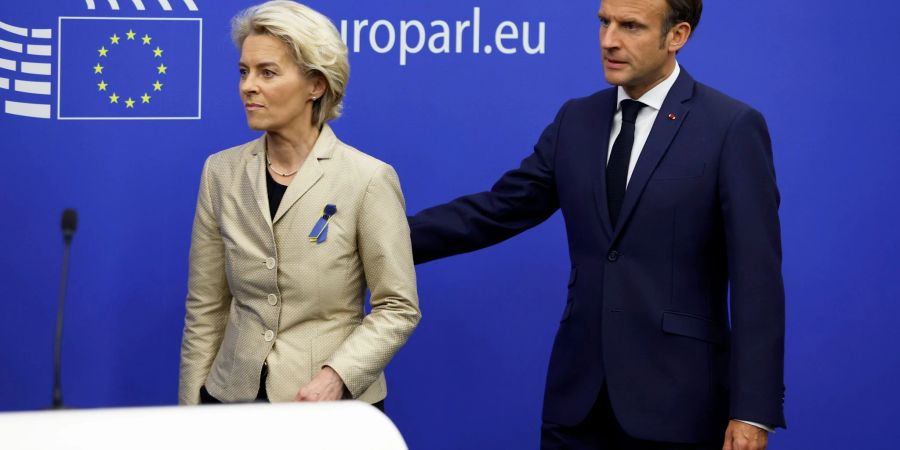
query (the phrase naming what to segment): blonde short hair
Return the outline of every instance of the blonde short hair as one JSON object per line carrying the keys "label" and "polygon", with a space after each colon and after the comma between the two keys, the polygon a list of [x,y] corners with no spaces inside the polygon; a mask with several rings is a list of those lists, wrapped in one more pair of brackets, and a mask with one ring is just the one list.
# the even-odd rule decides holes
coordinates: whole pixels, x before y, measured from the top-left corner
{"label": "blonde short hair", "polygon": [[343,99],[349,75],[348,50],[335,26],[327,17],[304,5],[290,0],[274,0],[242,10],[232,20],[232,37],[236,46],[240,49],[245,39],[252,34],[264,34],[273,36],[283,41],[293,53],[295,61],[305,76],[320,74],[326,81],[326,90],[322,97],[314,101],[312,119],[313,124],[318,127],[329,121],[337,118],[341,115]]}

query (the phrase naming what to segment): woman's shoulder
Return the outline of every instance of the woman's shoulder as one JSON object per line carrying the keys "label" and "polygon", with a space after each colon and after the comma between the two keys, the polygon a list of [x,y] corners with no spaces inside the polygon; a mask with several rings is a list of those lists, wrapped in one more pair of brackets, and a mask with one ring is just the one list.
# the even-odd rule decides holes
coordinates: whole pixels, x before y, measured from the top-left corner
{"label": "woman's shoulder", "polygon": [[379,159],[352,146],[341,143],[338,147],[346,164],[349,164],[357,166],[363,169],[375,170],[389,164]]}
{"label": "woman's shoulder", "polygon": [[363,189],[368,189],[374,184],[381,184],[386,183],[391,184],[399,182],[395,169],[389,164],[352,146],[341,143],[336,150],[336,155],[341,162],[339,170],[341,174],[346,175],[349,182]]}
{"label": "woman's shoulder", "polygon": [[218,171],[232,169],[241,164],[244,159],[257,153],[264,150],[262,143],[262,137],[261,137],[242,144],[219,151],[208,156],[206,163],[210,170]]}

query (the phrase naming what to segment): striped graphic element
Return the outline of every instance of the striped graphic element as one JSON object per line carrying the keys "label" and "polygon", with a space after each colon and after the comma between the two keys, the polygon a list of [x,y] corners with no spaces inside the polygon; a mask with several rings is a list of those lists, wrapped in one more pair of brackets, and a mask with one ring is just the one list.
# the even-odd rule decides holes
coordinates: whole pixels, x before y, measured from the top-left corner
{"label": "striped graphic element", "polygon": [[[162,10],[167,11],[173,11],[173,8],[169,0],[156,0]],[[136,10],[140,11],[144,11],[147,9],[144,3],[144,0],[130,0]],[[194,0],[182,0],[186,8],[190,11],[198,11],[198,8]],[[107,0],[110,9],[114,11],[120,11],[119,0]],[[85,0],[85,5],[88,10],[96,10],[97,6],[95,0]],[[154,0],[148,0],[151,4]]]}
{"label": "striped graphic element", "polygon": [[52,29],[40,28],[31,29],[10,24],[0,21],[0,99],[3,107],[2,112],[6,114],[34,118],[50,119],[53,88],[53,68],[52,59],[48,58],[53,56],[52,38],[54,34]]}
{"label": "striped graphic element", "polygon": [[[53,41],[58,32],[51,28],[29,28],[6,23],[0,17],[0,104],[2,108],[0,112],[11,115],[47,119],[51,119],[54,89],[59,90],[58,69],[60,58],[58,43]],[[127,8],[129,2],[136,11],[154,10],[172,12],[177,9],[172,6],[182,4],[188,11],[195,12],[199,10],[195,0],[84,0],[85,7],[91,11],[108,6],[109,10],[118,11]]]}

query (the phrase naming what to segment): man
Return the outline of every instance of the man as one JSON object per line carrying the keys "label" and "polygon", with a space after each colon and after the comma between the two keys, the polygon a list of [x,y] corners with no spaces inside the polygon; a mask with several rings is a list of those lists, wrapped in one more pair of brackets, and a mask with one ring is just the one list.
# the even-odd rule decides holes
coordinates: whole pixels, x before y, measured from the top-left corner
{"label": "man", "polygon": [[783,415],[784,302],[777,192],[769,136],[764,119],[757,111],[693,80],[675,58],[699,24],[702,0],[603,0],[599,11],[601,52],[606,80],[615,87],[566,103],[519,168],[506,173],[490,190],[425,210],[410,218],[414,255],[419,263],[492,245],[537,225],[561,208],[566,224],[572,265],[568,299],[551,354],[543,409],[542,448],[681,449],[764,449],[767,444],[767,429],[785,426]]}

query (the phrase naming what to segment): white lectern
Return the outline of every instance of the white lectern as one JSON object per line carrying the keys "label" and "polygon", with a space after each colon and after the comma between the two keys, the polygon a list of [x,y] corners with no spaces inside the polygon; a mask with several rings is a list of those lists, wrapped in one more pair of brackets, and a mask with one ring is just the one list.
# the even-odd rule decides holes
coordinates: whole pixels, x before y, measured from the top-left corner
{"label": "white lectern", "polygon": [[407,446],[395,425],[382,413],[370,405],[355,400],[313,403],[252,404],[50,411],[0,414],[0,450],[159,450],[166,449],[255,450],[261,448],[327,450],[407,450]]}

